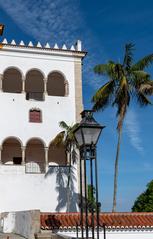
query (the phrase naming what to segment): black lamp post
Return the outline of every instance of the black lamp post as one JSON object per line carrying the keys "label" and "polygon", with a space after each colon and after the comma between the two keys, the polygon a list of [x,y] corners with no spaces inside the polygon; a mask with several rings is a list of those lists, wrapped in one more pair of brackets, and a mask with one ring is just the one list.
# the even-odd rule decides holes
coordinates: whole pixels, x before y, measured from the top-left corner
{"label": "black lamp post", "polygon": [[[99,239],[99,210],[100,204],[98,200],[98,184],[97,169],[96,146],[97,143],[102,130],[104,127],[97,123],[95,119],[93,117],[93,111],[89,110],[85,110],[81,113],[82,119],[80,123],[74,132],[76,140],[80,150],[80,202],[81,222],[80,220],[82,238],[86,238],[88,238],[89,234],[89,226],[91,227],[92,231],[92,238],[96,237],[94,232],[95,227],[97,227],[97,239]],[[90,164],[90,174],[91,196],[91,202],[89,206],[87,195],[87,172],[86,161],[89,160]],[[95,206],[92,202],[94,202],[93,197],[94,199],[93,190],[95,186],[96,202],[96,209],[95,211]],[[88,214],[89,208],[90,206],[91,216],[91,225],[89,225]],[[83,216],[85,213],[85,229],[86,233],[85,237],[84,236],[84,229]],[[96,225],[95,223],[94,216],[96,213]],[[93,160],[94,162],[94,167],[93,166]],[[84,176],[84,180],[83,178],[82,176]]]}

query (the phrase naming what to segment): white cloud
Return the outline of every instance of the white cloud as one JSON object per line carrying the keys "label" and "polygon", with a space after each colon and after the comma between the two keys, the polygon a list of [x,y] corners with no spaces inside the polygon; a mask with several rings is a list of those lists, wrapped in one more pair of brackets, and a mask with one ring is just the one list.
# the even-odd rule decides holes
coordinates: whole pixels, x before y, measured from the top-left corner
{"label": "white cloud", "polygon": [[82,12],[79,3],[81,1],[75,0],[15,0],[16,1],[8,0],[0,0],[0,6],[13,20],[23,31],[34,38],[34,39],[43,43],[49,42],[52,46],[56,43],[61,46],[61,44],[65,43],[69,45],[74,44],[77,39],[81,39],[83,42],[83,50],[85,48],[90,52],[85,59],[83,70],[84,75],[83,83],[92,86],[95,90],[101,86],[101,81],[98,77],[93,74],[93,67],[98,63],[102,63],[102,57],[106,56],[103,47],[97,43],[97,40],[94,35],[90,31],[90,26],[87,26]]}
{"label": "white cloud", "polygon": [[126,131],[131,143],[136,150],[141,153],[145,152],[144,151],[144,149],[142,145],[142,141],[140,135],[140,129],[139,120],[135,111],[130,109],[129,109],[126,116],[125,121]]}
{"label": "white cloud", "polygon": [[27,1],[19,0],[12,1],[10,0],[0,0],[0,7],[9,14],[19,27],[28,34],[33,36],[36,39],[42,41],[52,41],[54,42],[58,40],[58,42],[67,41],[65,40],[71,41],[76,33],[80,24],[80,14],[78,10],[78,5],[76,0],[42,0],[25,0]]}

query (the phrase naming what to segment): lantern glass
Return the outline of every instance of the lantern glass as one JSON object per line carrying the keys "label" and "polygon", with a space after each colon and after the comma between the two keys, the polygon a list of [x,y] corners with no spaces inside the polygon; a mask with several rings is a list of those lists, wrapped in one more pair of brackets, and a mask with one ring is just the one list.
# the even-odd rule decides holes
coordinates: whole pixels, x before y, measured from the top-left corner
{"label": "lantern glass", "polygon": [[75,138],[77,142],[77,143],[80,147],[84,145],[92,145],[92,144],[96,145],[102,130],[105,127],[103,126],[102,126],[98,123],[96,121],[93,117],[93,111],[89,110],[86,110],[81,113],[82,117],[82,119],[79,125],[74,131]]}
{"label": "lantern glass", "polygon": [[78,131],[75,131],[75,138],[79,146],[82,146],[83,144],[83,142],[82,131],[80,127],[76,130]]}
{"label": "lantern glass", "polygon": [[82,131],[84,139],[84,143],[85,145],[89,145],[94,144],[95,146],[97,142],[101,132],[101,128],[97,127],[98,128],[94,127],[93,128],[91,127],[85,127],[81,129],[83,130]]}

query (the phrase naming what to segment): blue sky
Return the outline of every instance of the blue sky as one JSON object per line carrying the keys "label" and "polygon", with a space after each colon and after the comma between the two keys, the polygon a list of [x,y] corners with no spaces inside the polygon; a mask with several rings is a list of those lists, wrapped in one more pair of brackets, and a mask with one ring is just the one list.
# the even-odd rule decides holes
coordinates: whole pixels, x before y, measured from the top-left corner
{"label": "blue sky", "polygon": [[[91,108],[91,98],[95,91],[105,80],[93,74],[93,66],[99,63],[105,63],[110,59],[122,61],[124,46],[125,43],[132,42],[136,44],[135,57],[136,60],[143,56],[153,52],[153,4],[152,0],[130,0],[126,1],[116,0],[98,0],[94,1],[88,0],[20,0],[13,1],[9,0],[0,0],[0,21],[6,25],[4,35],[9,41],[14,39],[18,42],[23,39],[26,43],[31,40],[34,42],[39,41],[44,44],[47,40],[52,46],[56,42],[61,46],[64,42],[69,46],[75,43],[76,39],[81,39],[83,43],[83,48],[88,51],[88,55],[84,61],[83,70],[83,86],[84,104],[85,108]],[[134,101],[130,107],[127,116],[125,120],[122,141],[119,168],[118,203],[117,211],[129,211],[135,199],[141,192],[145,190],[145,185],[152,179],[153,171],[153,142],[152,138],[153,126],[153,109],[151,106],[146,108],[139,108]],[[100,184],[100,199],[102,203],[102,211],[110,211],[112,207],[113,179],[117,138],[116,129],[116,113],[115,109],[109,108],[104,111],[96,114],[97,120],[107,127],[104,130],[98,145],[99,180]],[[152,73],[152,67],[148,70]]]}

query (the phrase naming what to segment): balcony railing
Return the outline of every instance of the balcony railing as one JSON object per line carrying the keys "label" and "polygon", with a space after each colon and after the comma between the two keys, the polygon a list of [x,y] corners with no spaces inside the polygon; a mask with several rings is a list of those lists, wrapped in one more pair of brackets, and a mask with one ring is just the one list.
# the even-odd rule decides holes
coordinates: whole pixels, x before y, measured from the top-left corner
{"label": "balcony railing", "polygon": [[44,101],[44,93],[42,92],[27,92],[26,95],[26,100],[31,100],[40,101]]}
{"label": "balcony railing", "polygon": [[25,167],[25,172],[28,173],[45,173],[45,163],[43,162],[37,162],[31,161],[33,162],[26,162]]}

